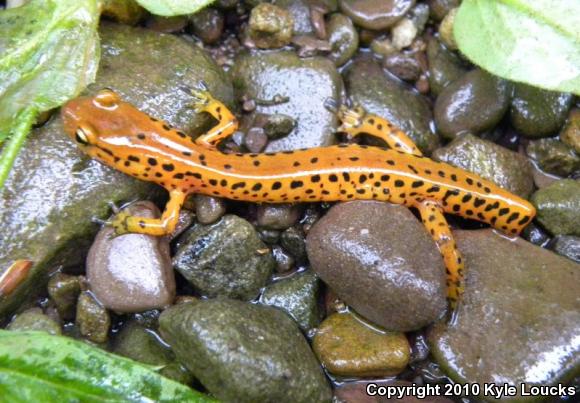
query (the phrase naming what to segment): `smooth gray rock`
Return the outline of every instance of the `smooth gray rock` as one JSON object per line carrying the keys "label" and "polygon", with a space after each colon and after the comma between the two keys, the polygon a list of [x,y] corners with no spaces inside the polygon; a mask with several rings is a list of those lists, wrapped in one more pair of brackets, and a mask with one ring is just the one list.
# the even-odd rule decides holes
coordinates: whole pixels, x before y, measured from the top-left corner
{"label": "smooth gray rock", "polygon": [[532,196],[531,201],[537,209],[537,221],[551,233],[555,235],[573,235],[580,236],[580,181],[569,179],[563,179],[555,182],[550,185],[535,192]]}
{"label": "smooth gray rock", "polygon": [[436,246],[422,225],[408,209],[402,206],[372,201],[354,201],[333,206],[312,228],[308,234],[306,246],[311,267],[339,298],[369,320],[389,330],[406,331],[415,330],[433,322],[444,313],[446,306],[445,268]]}

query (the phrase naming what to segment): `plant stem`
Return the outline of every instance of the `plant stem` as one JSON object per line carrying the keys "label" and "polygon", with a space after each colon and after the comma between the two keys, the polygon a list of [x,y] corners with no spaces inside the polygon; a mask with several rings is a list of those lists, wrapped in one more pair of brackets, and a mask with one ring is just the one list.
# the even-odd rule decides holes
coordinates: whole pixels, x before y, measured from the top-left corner
{"label": "plant stem", "polygon": [[29,106],[20,113],[15,120],[16,120],[17,124],[12,131],[11,136],[1,153],[0,158],[0,190],[2,189],[11,169],[18,154],[23,145],[26,138],[30,131],[32,126],[36,119],[37,115],[37,111],[35,107]]}

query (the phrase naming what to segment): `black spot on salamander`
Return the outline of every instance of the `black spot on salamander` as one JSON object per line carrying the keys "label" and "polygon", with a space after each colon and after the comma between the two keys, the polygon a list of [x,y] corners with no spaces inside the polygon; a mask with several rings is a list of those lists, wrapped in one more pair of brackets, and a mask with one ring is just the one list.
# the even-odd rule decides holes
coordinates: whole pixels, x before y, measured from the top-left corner
{"label": "black spot on salamander", "polygon": [[350,157],[349,160],[354,161],[352,162],[357,161],[359,160],[359,157]]}
{"label": "black spot on salamander", "polygon": [[305,194],[310,194],[314,193],[314,190],[312,189],[307,189],[306,191],[305,189]]}
{"label": "black spot on salamander", "polygon": [[452,209],[453,209],[454,212],[456,212],[460,211],[461,206],[457,204],[455,204]]}
{"label": "black spot on salamander", "polygon": [[124,163],[125,168],[126,167],[129,167],[130,165],[130,161],[126,160]]}
{"label": "black spot on salamander", "polygon": [[295,180],[291,182],[290,187],[291,189],[295,189],[303,186],[303,182],[301,181]]}
{"label": "black spot on salamander", "polygon": [[281,188],[282,187],[282,183],[278,181],[277,181],[273,183],[271,188],[273,189],[271,190],[277,190]]}
{"label": "black spot on salamander", "polygon": [[174,171],[175,168],[173,164],[169,163],[167,164],[163,164],[162,167],[164,170],[169,172]]}
{"label": "black spot on salamander", "polygon": [[472,214],[473,216],[473,210],[469,209],[467,209],[466,212],[466,214],[471,216]]}
{"label": "black spot on salamander", "polygon": [[385,182],[389,180],[390,178],[390,176],[386,174],[384,175],[382,175],[380,179],[381,179],[381,181]]}
{"label": "black spot on salamander", "polygon": [[253,163],[253,165],[257,167],[258,166],[260,165],[260,161],[256,160],[254,160]]}
{"label": "black spot on salamander", "polygon": [[502,216],[508,213],[509,212],[509,208],[503,208],[498,211],[498,216]]}
{"label": "black spot on salamander", "polygon": [[223,187],[226,187],[227,185],[227,180],[223,179],[220,181],[220,185]]}
{"label": "black spot on salamander", "polygon": [[314,163],[318,162],[318,158],[316,157],[312,157],[314,158],[311,158],[310,162],[314,164]]}
{"label": "black spot on salamander", "polygon": [[147,161],[150,166],[156,166],[158,163],[156,159],[152,157],[149,157]]}
{"label": "black spot on salamander", "polygon": [[488,212],[499,207],[499,201],[498,203],[497,201],[492,204],[487,205],[484,211]]}
{"label": "black spot on salamander", "polygon": [[228,170],[232,168],[233,167],[229,164],[225,164],[224,167],[224,169]]}
{"label": "black spot on salamander", "polygon": [[209,181],[210,185],[215,186],[217,186],[218,182],[216,179],[210,179]]}
{"label": "black spot on salamander", "polygon": [[456,174],[451,174],[450,178],[451,178],[452,181],[457,182],[458,179]]}
{"label": "black spot on salamander", "polygon": [[463,196],[462,201],[461,199],[462,203],[466,203],[470,201],[472,197],[472,195],[470,194],[465,194],[467,195]]}
{"label": "black spot on salamander", "polygon": [[515,213],[512,213],[509,217],[507,221],[508,224],[517,219],[518,217],[519,219],[519,213],[517,212],[513,212]]}
{"label": "black spot on salamander", "polygon": [[329,178],[328,178],[330,182],[336,182],[338,181],[338,177],[334,174],[329,175]]}
{"label": "black spot on salamander", "polygon": [[359,177],[359,183],[363,184],[364,183],[366,182],[367,178],[367,176],[363,174],[362,173]]}
{"label": "black spot on salamander", "polygon": [[440,187],[436,185],[431,186],[429,189],[428,188],[426,192],[429,193],[436,193],[440,191]]}
{"label": "black spot on salamander", "polygon": [[530,217],[528,216],[524,216],[518,223],[519,225],[523,225],[527,223],[529,221]]}
{"label": "black spot on salamander", "polygon": [[155,177],[160,178],[163,176],[160,172],[155,172]]}
{"label": "black spot on salamander", "polygon": [[180,131],[176,131],[177,135],[182,138],[186,138],[187,136],[184,132]]}
{"label": "black spot on salamander", "polygon": [[140,162],[140,161],[139,157],[131,155],[128,156],[128,160],[129,160],[133,162],[138,162],[136,163]]}
{"label": "black spot on salamander", "polygon": [[329,195],[330,193],[330,192],[326,190],[322,190],[321,194],[322,193],[324,195]]}
{"label": "black spot on salamander", "polygon": [[403,187],[405,185],[404,181],[400,180],[395,180],[394,184],[396,188],[397,187]]}
{"label": "black spot on salamander", "polygon": [[412,165],[408,165],[408,167],[413,173],[418,174],[418,172]]}
{"label": "black spot on salamander", "polygon": [[262,184],[260,183],[256,183],[252,188],[253,191],[258,191],[262,188]]}
{"label": "black spot on salamander", "polygon": [[365,193],[365,189],[358,189],[355,191],[359,194],[363,194]]}
{"label": "black spot on salamander", "polygon": [[189,156],[188,157],[192,156],[192,153],[189,151],[184,151],[181,153],[185,156]]}
{"label": "black spot on salamander", "polygon": [[320,181],[321,179],[320,175],[314,175],[312,176],[311,177],[311,182],[316,183]]}
{"label": "black spot on salamander", "polygon": [[111,156],[114,156],[114,153],[110,150],[106,148],[101,148],[102,151]]}
{"label": "black spot on salamander", "polygon": [[232,184],[231,188],[234,190],[239,188],[243,188],[247,185],[246,184],[245,182],[238,182],[233,184]]}
{"label": "black spot on salamander", "polygon": [[439,172],[438,170],[438,174],[441,178],[445,178],[445,172],[440,170]]}
{"label": "black spot on salamander", "polygon": [[202,177],[202,175],[200,173],[188,171],[184,174],[187,176],[191,176],[197,179],[201,179]]}
{"label": "black spot on salamander", "polygon": [[395,164],[396,163],[392,160],[388,160],[385,162],[389,165],[394,166]]}
{"label": "black spot on salamander", "polygon": [[473,179],[469,178],[467,178],[466,181],[467,184],[472,185],[473,185],[474,182]]}
{"label": "black spot on salamander", "polygon": [[163,123],[162,128],[167,131],[171,130],[171,127],[169,125],[165,124],[164,125]]}
{"label": "black spot on salamander", "polygon": [[350,174],[347,172],[343,172],[342,174],[344,181],[348,182],[349,180],[350,182]]}
{"label": "black spot on salamander", "polygon": [[484,203],[485,205],[485,200],[480,198],[478,198],[476,197],[474,201],[474,205],[476,208],[482,206]]}
{"label": "black spot on salamander", "polygon": [[182,179],[184,178],[184,174],[182,173],[176,173],[178,174],[174,174],[173,177],[173,178],[178,179]]}
{"label": "black spot on salamander", "polygon": [[422,181],[416,181],[412,182],[412,188],[416,188],[420,187],[424,185],[424,182]]}

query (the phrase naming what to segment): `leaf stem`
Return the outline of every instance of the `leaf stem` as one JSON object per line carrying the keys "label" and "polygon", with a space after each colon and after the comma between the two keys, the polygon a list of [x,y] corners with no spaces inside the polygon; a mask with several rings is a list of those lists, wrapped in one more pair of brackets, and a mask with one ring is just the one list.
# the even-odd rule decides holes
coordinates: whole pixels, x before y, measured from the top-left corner
{"label": "leaf stem", "polygon": [[18,123],[14,128],[8,142],[5,146],[0,155],[0,190],[2,189],[17,156],[24,143],[25,140],[30,131],[32,126],[36,119],[38,113],[36,107],[29,106],[20,113],[15,119]]}

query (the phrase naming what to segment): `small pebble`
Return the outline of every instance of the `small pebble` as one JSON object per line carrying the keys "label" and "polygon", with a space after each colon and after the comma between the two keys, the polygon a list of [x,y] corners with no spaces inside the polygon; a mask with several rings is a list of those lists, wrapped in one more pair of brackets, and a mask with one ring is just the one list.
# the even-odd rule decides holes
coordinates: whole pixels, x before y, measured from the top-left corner
{"label": "small pebble", "polygon": [[450,10],[442,21],[439,28],[439,33],[441,41],[451,50],[458,50],[457,44],[453,35],[453,26],[454,20],[458,10],[458,8],[453,8],[455,9]]}
{"label": "small pebble", "polygon": [[284,204],[262,204],[258,206],[257,213],[257,225],[264,228],[282,230],[290,227],[296,223],[300,217],[302,208],[300,205]]}
{"label": "small pebble", "polygon": [[13,320],[8,324],[7,329],[13,331],[42,331],[54,335],[58,335],[63,334],[58,323],[47,315],[43,313],[41,308],[31,308],[15,316]]}
{"label": "small pebble", "polygon": [[55,304],[59,314],[62,319],[69,320],[73,318],[75,313],[77,299],[81,291],[81,284],[78,276],[74,276],[61,273],[57,273],[50,278],[47,288],[49,296]]}
{"label": "small pebble", "polygon": [[552,241],[549,246],[553,251],[576,262],[576,263],[580,263],[580,237],[576,236],[560,235],[555,237]]}
{"label": "small pebble", "polygon": [[294,20],[290,12],[278,6],[267,3],[261,3],[252,9],[248,25],[248,35],[257,47],[266,49],[282,47],[290,43],[293,33]]}
{"label": "small pebble", "polygon": [[330,43],[331,50],[328,57],[335,62],[336,66],[341,66],[347,62],[357,51],[359,43],[359,35],[352,22],[349,18],[344,15],[339,13],[334,13],[330,18],[327,26],[328,34],[328,39]]}
{"label": "small pebble", "polygon": [[421,68],[417,59],[412,54],[395,53],[388,56],[384,59],[384,65],[389,71],[402,80],[414,82],[418,79],[421,73]]}
{"label": "small pebble", "polygon": [[266,146],[268,142],[268,137],[265,132],[263,128],[259,127],[251,127],[248,131],[244,138],[244,144],[247,149],[252,153],[259,153],[263,151]]}
{"label": "small pebble", "polygon": [[580,154],[580,108],[573,108],[570,112],[566,123],[560,134],[560,140],[574,149],[576,153]]}
{"label": "small pebble", "polygon": [[80,294],[77,304],[76,319],[76,324],[82,336],[95,343],[103,343],[107,341],[108,337],[108,333],[111,326],[111,319],[109,313],[102,304],[98,302],[90,292],[84,291]]}
{"label": "small pebble", "polygon": [[191,28],[191,32],[202,40],[203,43],[207,45],[215,44],[220,38],[224,28],[224,18],[221,12],[214,8],[205,8],[190,16]]}
{"label": "small pebble", "polygon": [[410,46],[417,35],[418,31],[416,26],[413,21],[407,18],[403,18],[393,27],[392,32],[392,43],[395,48],[399,50]]}
{"label": "small pebble", "polygon": [[392,26],[405,15],[414,4],[415,0],[392,0],[388,1],[378,0],[339,0],[339,6],[342,12],[353,20],[356,25],[371,30],[383,30]]}
{"label": "small pebble", "polygon": [[213,223],[217,221],[225,214],[226,210],[226,204],[224,199],[216,197],[199,194],[194,195],[196,216],[199,223],[205,224],[209,224]]}
{"label": "small pebble", "polygon": [[280,242],[283,247],[296,259],[300,262],[304,261],[306,258],[305,239],[303,231],[296,227],[291,227],[282,232]]}
{"label": "small pebble", "polygon": [[565,143],[554,138],[542,138],[542,139],[530,141],[526,147],[526,151],[529,157],[536,161],[541,169],[548,173],[565,177],[580,169],[580,158],[576,153],[572,147]]}
{"label": "small pebble", "polygon": [[295,261],[294,257],[287,253],[280,245],[276,245],[272,247],[272,252],[273,256],[276,261],[276,272],[281,273],[285,273],[290,271],[294,267]]}
{"label": "small pebble", "polygon": [[188,21],[186,16],[165,17],[152,15],[146,20],[146,27],[151,30],[163,33],[172,33],[182,31],[186,26]]}

